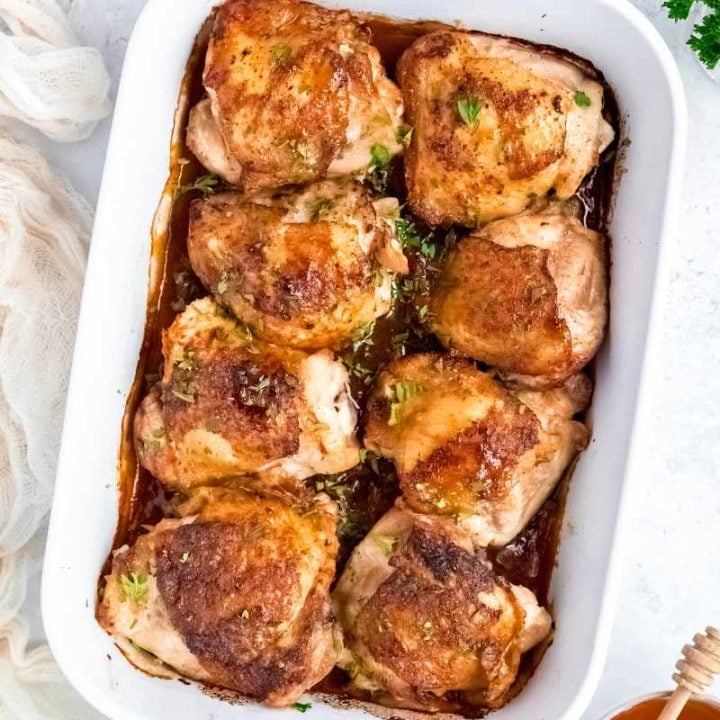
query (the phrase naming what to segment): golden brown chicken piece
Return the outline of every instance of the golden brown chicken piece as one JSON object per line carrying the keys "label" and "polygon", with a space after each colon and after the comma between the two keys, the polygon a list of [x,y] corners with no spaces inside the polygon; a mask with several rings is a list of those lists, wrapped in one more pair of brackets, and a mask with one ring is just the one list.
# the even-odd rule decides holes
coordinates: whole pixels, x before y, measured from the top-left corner
{"label": "golden brown chicken piece", "polygon": [[296,0],[228,0],[217,9],[207,53],[203,80],[208,96],[192,110],[188,128],[188,146],[204,165],[248,193],[363,171],[371,164],[373,146],[383,147],[382,156],[392,156],[403,149],[397,138],[403,115],[402,97],[397,87],[387,78],[377,49],[370,44],[369,32],[348,11],[334,11]]}
{"label": "golden brown chicken piece", "polygon": [[345,647],[339,663],[351,676],[351,686],[385,705],[428,711],[454,711],[460,703],[491,707],[500,707],[518,671],[521,655],[546,637],[551,627],[550,615],[538,604],[534,594],[525,587],[515,586],[496,576],[482,549],[475,549],[469,535],[444,518],[416,514],[401,506],[389,510],[355,550],[332,596],[335,612],[344,634]]}
{"label": "golden brown chicken piece", "polygon": [[232,476],[244,476],[232,482],[259,489],[278,486],[294,489],[296,480],[318,473],[342,472],[358,463],[359,453],[354,434],[356,415],[344,366],[327,351],[307,354],[254,341],[248,330],[229,316],[209,297],[191,303],[163,336],[164,376],[143,401],[135,417],[136,450],[140,463],[168,487],[182,490],[205,484],[214,484]]}
{"label": "golden brown chicken piece", "polygon": [[393,198],[383,198],[373,202],[365,189],[356,182],[320,181],[298,192],[269,199],[248,199],[238,193],[224,193],[194,202],[191,208],[188,247],[191,264],[203,283],[213,291],[218,301],[226,305],[262,339],[282,345],[304,349],[341,348],[348,344],[360,330],[390,309],[393,270],[407,271],[407,262],[395,237],[394,217],[398,211],[398,201]]}
{"label": "golden brown chicken piece", "polygon": [[270,498],[261,499],[236,490],[202,488],[181,507],[182,519],[164,519],[131,546],[124,546],[115,553],[98,613],[99,622],[133,663],[150,674],[169,677],[178,675],[232,689],[275,706],[287,706],[331,671],[343,643],[333,620],[329,597],[338,546],[335,531],[336,505],[322,494],[298,507]]}
{"label": "golden brown chicken piece", "polygon": [[588,172],[598,163],[599,155],[613,139],[613,129],[602,117],[603,88],[578,65],[551,53],[508,39],[468,32],[440,31],[421,36],[403,55],[398,66],[398,80],[403,91],[408,121],[414,128],[405,164],[409,203],[414,213],[432,225],[456,223],[473,226],[520,212],[552,190],[557,198],[566,199],[573,195]]}
{"label": "golden brown chicken piece", "polygon": [[590,383],[583,375],[573,376],[564,387],[549,391],[510,392],[488,374],[478,370],[468,361],[431,352],[395,360],[380,374],[368,404],[365,421],[365,447],[394,461],[405,501],[416,512],[454,516],[480,546],[505,545],[520,532],[554,488],[566,467],[588,441],[587,427],[571,418],[589,403]]}
{"label": "golden brown chicken piece", "polygon": [[604,238],[598,233],[587,229],[574,217],[538,214],[496,221],[462,239],[450,255],[430,297],[429,325],[444,345],[497,368],[504,375],[536,387],[559,385],[591,360],[602,341],[607,319],[607,264]]}

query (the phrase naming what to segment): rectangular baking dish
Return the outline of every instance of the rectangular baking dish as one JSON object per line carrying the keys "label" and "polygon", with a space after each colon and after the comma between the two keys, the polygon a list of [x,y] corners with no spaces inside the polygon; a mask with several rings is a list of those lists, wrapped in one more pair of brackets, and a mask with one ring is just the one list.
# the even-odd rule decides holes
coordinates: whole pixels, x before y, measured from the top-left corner
{"label": "rectangular baking dish", "polygon": [[[610,334],[596,362],[596,395],[590,419],[594,438],[578,464],[570,489],[551,595],[557,626],[553,644],[522,694],[494,716],[498,720],[569,720],[579,717],[589,701],[601,673],[616,595],[622,518],[631,502],[632,478],[639,473],[646,400],[650,384],[653,340],[657,333],[665,292],[669,233],[682,170],[686,117],[681,81],[669,51],[647,19],[625,0],[514,0],[449,3],[445,0],[338,0],[322,4],[413,19],[428,18],[566,48],[595,63],[616,92],[628,145],[624,145],[610,226],[613,246]],[[195,686],[146,677],[125,660],[94,620],[96,581],[112,543],[117,517],[117,459],[125,397],[133,380],[144,329],[152,220],[167,177],[173,117],[179,87],[194,37],[216,0],[149,0],[129,43],[108,151],[83,297],[43,577],[43,615],[50,646],[67,677],[86,699],[112,720],[226,720],[239,717],[262,720],[289,716],[251,703],[240,709],[208,696]],[[321,718],[361,718],[363,710],[342,710],[315,702],[310,713]]]}

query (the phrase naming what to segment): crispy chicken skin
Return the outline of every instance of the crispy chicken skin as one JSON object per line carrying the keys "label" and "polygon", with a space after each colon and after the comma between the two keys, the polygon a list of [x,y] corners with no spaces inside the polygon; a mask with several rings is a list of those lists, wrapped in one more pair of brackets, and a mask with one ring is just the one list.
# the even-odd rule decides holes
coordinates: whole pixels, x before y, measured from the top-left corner
{"label": "crispy chicken skin", "polygon": [[512,392],[465,360],[436,353],[423,353],[394,361],[381,372],[366,409],[364,444],[369,450],[394,461],[405,501],[416,512],[453,516],[480,546],[505,545],[520,532],[554,488],[566,467],[588,441],[587,427],[571,418],[589,403],[590,381],[581,374],[570,379],[564,387],[548,391]]}
{"label": "crispy chicken skin", "polygon": [[296,480],[318,473],[342,472],[358,463],[358,446],[354,436],[356,413],[348,390],[346,369],[327,351],[308,354],[258,342],[209,297],[193,302],[163,335],[164,376],[143,401],[135,417],[136,450],[140,463],[168,488],[182,490],[205,484],[215,484],[232,476],[244,476],[231,482],[260,489],[277,485],[293,489]]}
{"label": "crispy chicken skin", "polygon": [[332,669],[342,643],[333,619],[329,596],[338,547],[335,531],[337,506],[323,494],[301,506],[290,506],[277,499],[256,497],[236,490],[204,488],[194,492],[181,508],[182,519],[164,519],[139,538],[132,547],[124,546],[115,553],[98,613],[99,621],[133,662],[150,674],[171,677],[177,674],[234,690],[274,706],[288,706]]}
{"label": "crispy chicken skin", "polygon": [[607,267],[605,243],[601,234],[585,228],[574,216],[537,214],[496,221],[462,239],[452,252],[434,288],[429,305],[429,324],[444,346],[493,366],[516,381],[540,387],[561,384],[591,360],[602,341],[607,319]]}
{"label": "crispy chicken skin", "polygon": [[347,11],[334,11],[296,0],[229,0],[218,7],[207,53],[203,80],[208,96],[192,110],[188,130],[188,146],[205,166],[248,193],[364,171],[371,162],[371,147],[375,144],[383,145],[392,156],[402,151],[396,135],[403,116],[402,97],[397,87],[387,78],[377,49],[370,44],[369,32]]}
{"label": "crispy chicken skin", "polygon": [[350,675],[353,688],[370,693],[373,699],[392,706],[428,711],[452,711],[460,701],[486,707],[502,706],[505,694],[516,677],[522,654],[549,635],[552,619],[527,588],[515,586],[496,576],[482,549],[475,549],[469,536],[449,520],[411,512],[400,504],[383,517],[354,551],[333,593],[334,610],[344,634],[344,649],[339,663]]}
{"label": "crispy chicken skin", "polygon": [[351,181],[320,181],[298,192],[269,199],[249,199],[238,193],[224,193],[195,201],[191,207],[188,249],[192,268],[220,302],[226,305],[262,339],[282,345],[305,349],[340,348],[346,345],[361,328],[390,310],[392,270],[407,271],[407,262],[396,239],[393,216],[399,209],[395,198],[383,198],[374,202],[361,185]]}
{"label": "crispy chicken skin", "polygon": [[421,36],[403,55],[398,66],[398,80],[404,95],[407,119],[414,129],[405,164],[408,200],[413,212],[432,225],[456,223],[471,227],[521,212],[537,199],[552,191],[560,200],[571,197],[614,137],[612,127],[602,118],[603,88],[577,65],[546,52],[508,39],[466,32],[440,31]]}

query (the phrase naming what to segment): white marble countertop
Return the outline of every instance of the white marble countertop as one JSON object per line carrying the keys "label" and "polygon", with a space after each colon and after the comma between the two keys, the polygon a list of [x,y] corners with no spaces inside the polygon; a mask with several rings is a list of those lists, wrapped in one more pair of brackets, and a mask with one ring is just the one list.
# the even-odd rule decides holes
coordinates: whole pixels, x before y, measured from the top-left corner
{"label": "white marble countertop", "polygon": [[[690,116],[688,158],[682,200],[681,222],[675,250],[662,347],[664,373],[654,393],[654,431],[650,445],[645,449],[646,467],[629,533],[622,577],[622,586],[605,671],[594,699],[584,718],[597,719],[609,708],[629,698],[671,686],[670,675],[680,647],[707,624],[720,624],[720,361],[720,85],[710,81],[684,43],[690,27],[668,21],[659,0],[634,0],[660,30],[678,61],[685,84]],[[145,0],[70,0],[71,16],[82,39],[102,49],[116,85],[129,35]],[[97,198],[110,122],[106,119],[89,140],[68,147],[41,143],[50,160],[65,172],[92,203]]]}

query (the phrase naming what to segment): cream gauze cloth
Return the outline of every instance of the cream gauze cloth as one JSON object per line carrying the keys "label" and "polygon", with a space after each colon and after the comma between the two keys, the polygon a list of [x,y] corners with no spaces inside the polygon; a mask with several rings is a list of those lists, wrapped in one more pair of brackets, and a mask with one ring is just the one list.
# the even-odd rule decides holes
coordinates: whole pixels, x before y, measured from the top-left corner
{"label": "cream gauze cloth", "polygon": [[[0,0],[0,720],[82,720],[100,717],[66,683],[46,645],[28,649],[29,622],[19,614],[26,594],[28,574],[40,566],[44,544],[44,522],[50,507],[76,321],[92,221],[91,208],[66,180],[55,175],[38,153],[11,140],[12,125],[22,122],[54,140],[66,142],[88,137],[97,121],[108,114],[110,81],[99,52],[79,45],[60,6],[53,0]],[[40,628],[33,628],[33,635],[42,636]]]}

